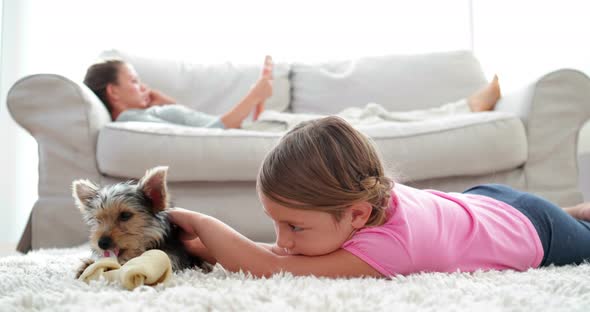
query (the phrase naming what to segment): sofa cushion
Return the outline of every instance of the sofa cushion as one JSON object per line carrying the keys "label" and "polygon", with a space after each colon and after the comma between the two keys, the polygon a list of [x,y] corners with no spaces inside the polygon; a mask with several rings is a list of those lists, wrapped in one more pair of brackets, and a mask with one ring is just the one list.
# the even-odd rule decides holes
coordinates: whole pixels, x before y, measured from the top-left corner
{"label": "sofa cushion", "polygon": [[327,114],[336,113],[348,107],[359,107],[371,102],[377,103],[392,111],[404,111],[437,106],[464,98],[485,84],[486,80],[479,63],[472,53],[467,51],[458,51],[417,55],[391,55],[359,58],[354,60],[336,61],[314,64],[293,63],[291,67],[292,100],[291,105],[292,111],[296,113],[314,113]]}
{"label": "sofa cushion", "polygon": [[[280,138],[281,133],[269,133],[241,130],[230,130],[195,128],[163,124],[134,122],[108,123],[99,133],[97,148],[97,158],[99,169],[105,175],[126,178],[140,178],[146,169],[159,165],[170,166],[168,179],[173,182],[192,181],[253,181],[265,156]],[[527,146],[524,128],[520,119],[511,115],[494,112],[488,113],[467,114],[427,121],[400,123],[387,122],[358,128],[372,137],[382,154],[385,165],[393,170],[394,175],[407,180],[419,180],[438,177],[478,175],[516,168],[524,164],[527,156]]]}
{"label": "sofa cushion", "polygon": [[[159,89],[175,98],[179,104],[185,105],[201,111],[213,114],[220,114],[226,112],[241,100],[260,76],[263,59],[260,60],[260,64],[237,64],[233,63],[207,64],[200,64],[175,60],[158,59],[143,57],[117,50],[109,50],[101,53],[101,58],[120,58],[132,64],[136,70],[141,80],[151,87]],[[288,109],[290,101],[290,88],[289,73],[290,65],[285,63],[277,63],[274,68],[273,95],[266,101],[266,108],[279,111],[284,111]]]}

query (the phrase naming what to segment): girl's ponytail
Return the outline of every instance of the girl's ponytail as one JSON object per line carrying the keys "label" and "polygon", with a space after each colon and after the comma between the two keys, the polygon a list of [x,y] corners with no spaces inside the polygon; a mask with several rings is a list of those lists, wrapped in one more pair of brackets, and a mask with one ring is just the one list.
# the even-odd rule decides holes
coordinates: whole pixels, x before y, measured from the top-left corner
{"label": "girl's ponytail", "polygon": [[386,219],[386,209],[388,206],[391,195],[391,190],[393,187],[394,182],[389,178],[385,176],[377,177],[373,176],[363,179],[360,183],[366,193],[366,199],[372,206],[372,212],[365,226],[371,226],[380,225],[384,223]]}

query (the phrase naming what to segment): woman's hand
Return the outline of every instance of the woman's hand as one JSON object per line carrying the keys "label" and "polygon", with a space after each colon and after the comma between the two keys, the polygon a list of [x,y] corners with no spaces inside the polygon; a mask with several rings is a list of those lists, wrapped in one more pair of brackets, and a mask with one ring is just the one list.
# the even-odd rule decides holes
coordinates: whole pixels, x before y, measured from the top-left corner
{"label": "woman's hand", "polygon": [[151,107],[151,106],[164,105],[175,104],[176,100],[160,91],[155,89],[151,89],[149,92],[148,97],[149,95],[149,101],[148,106]]}

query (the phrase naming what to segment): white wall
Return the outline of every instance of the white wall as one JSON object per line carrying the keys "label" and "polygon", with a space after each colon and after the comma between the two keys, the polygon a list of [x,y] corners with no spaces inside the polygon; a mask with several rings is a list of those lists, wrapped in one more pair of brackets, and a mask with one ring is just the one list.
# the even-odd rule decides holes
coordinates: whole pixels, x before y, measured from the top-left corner
{"label": "white wall", "polygon": [[7,110],[5,103],[6,95],[10,85],[19,78],[19,73],[23,71],[22,62],[24,51],[22,41],[23,20],[18,17],[26,8],[26,3],[17,1],[4,0],[2,4],[1,32],[0,79],[0,143],[2,147],[0,154],[0,170],[3,176],[0,180],[0,244],[15,242],[23,229],[30,210],[37,197],[37,180],[36,167],[37,159],[35,142],[28,134],[14,123]]}
{"label": "white wall", "polygon": [[[518,87],[549,71],[564,67],[577,68],[590,75],[590,2],[586,0],[537,1],[529,0],[518,0],[479,1],[473,0],[474,20],[474,49],[488,75],[499,73],[502,87],[509,91]],[[590,153],[590,126],[586,126],[580,135],[579,153]]]}
{"label": "white wall", "polygon": [[[230,0],[204,1],[190,1],[172,0],[165,2],[130,0],[75,1],[63,0],[5,0],[9,2],[23,2],[28,5],[19,18],[25,20],[22,39],[26,47],[26,74],[40,71],[61,73],[73,77],[80,77],[88,64],[100,50],[114,47],[162,57],[192,59],[202,62],[219,61],[258,62],[265,53],[271,53],[276,60],[305,60],[309,61],[391,53],[407,53],[466,48],[470,47],[468,23],[468,0],[454,0],[441,3],[427,0],[413,1],[391,1],[367,0],[363,2],[327,0],[320,1],[302,0],[293,3],[285,1],[261,0],[240,1]],[[63,10],[76,13],[64,15]]]}

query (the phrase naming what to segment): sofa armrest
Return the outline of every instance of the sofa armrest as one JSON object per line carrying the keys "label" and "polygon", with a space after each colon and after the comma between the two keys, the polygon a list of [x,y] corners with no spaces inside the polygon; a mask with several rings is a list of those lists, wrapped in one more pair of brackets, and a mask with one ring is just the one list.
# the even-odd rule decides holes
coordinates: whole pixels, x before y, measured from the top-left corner
{"label": "sofa armrest", "polygon": [[[39,178],[38,191],[39,197],[31,214],[39,213],[35,208],[42,202],[44,206],[59,207],[70,206],[75,209],[74,203],[71,197],[71,184],[74,179],[87,178],[100,183],[101,179],[96,160],[96,144],[99,130],[111,120],[107,110],[99,99],[84,85],[58,75],[48,74],[40,74],[25,77],[16,82],[8,92],[7,101],[8,109],[14,120],[31,134],[38,144],[39,162],[38,168]],[[28,235],[24,235],[19,244],[19,250],[26,251],[39,245],[35,240],[43,240],[43,235],[35,235],[35,231],[46,225],[40,224],[28,224],[27,228],[32,230],[33,242],[22,241]],[[76,222],[69,220],[57,221],[64,229],[82,226],[81,218],[76,218]]]}
{"label": "sofa armrest", "polygon": [[577,148],[579,132],[590,117],[590,78],[580,71],[568,69],[562,69],[546,74],[525,87],[513,93],[504,95],[496,106],[496,110],[514,113],[523,121],[527,133],[528,151],[528,157],[524,168],[526,184],[528,190],[543,196],[561,205],[575,204],[582,201],[582,195],[579,189],[578,180]]}

